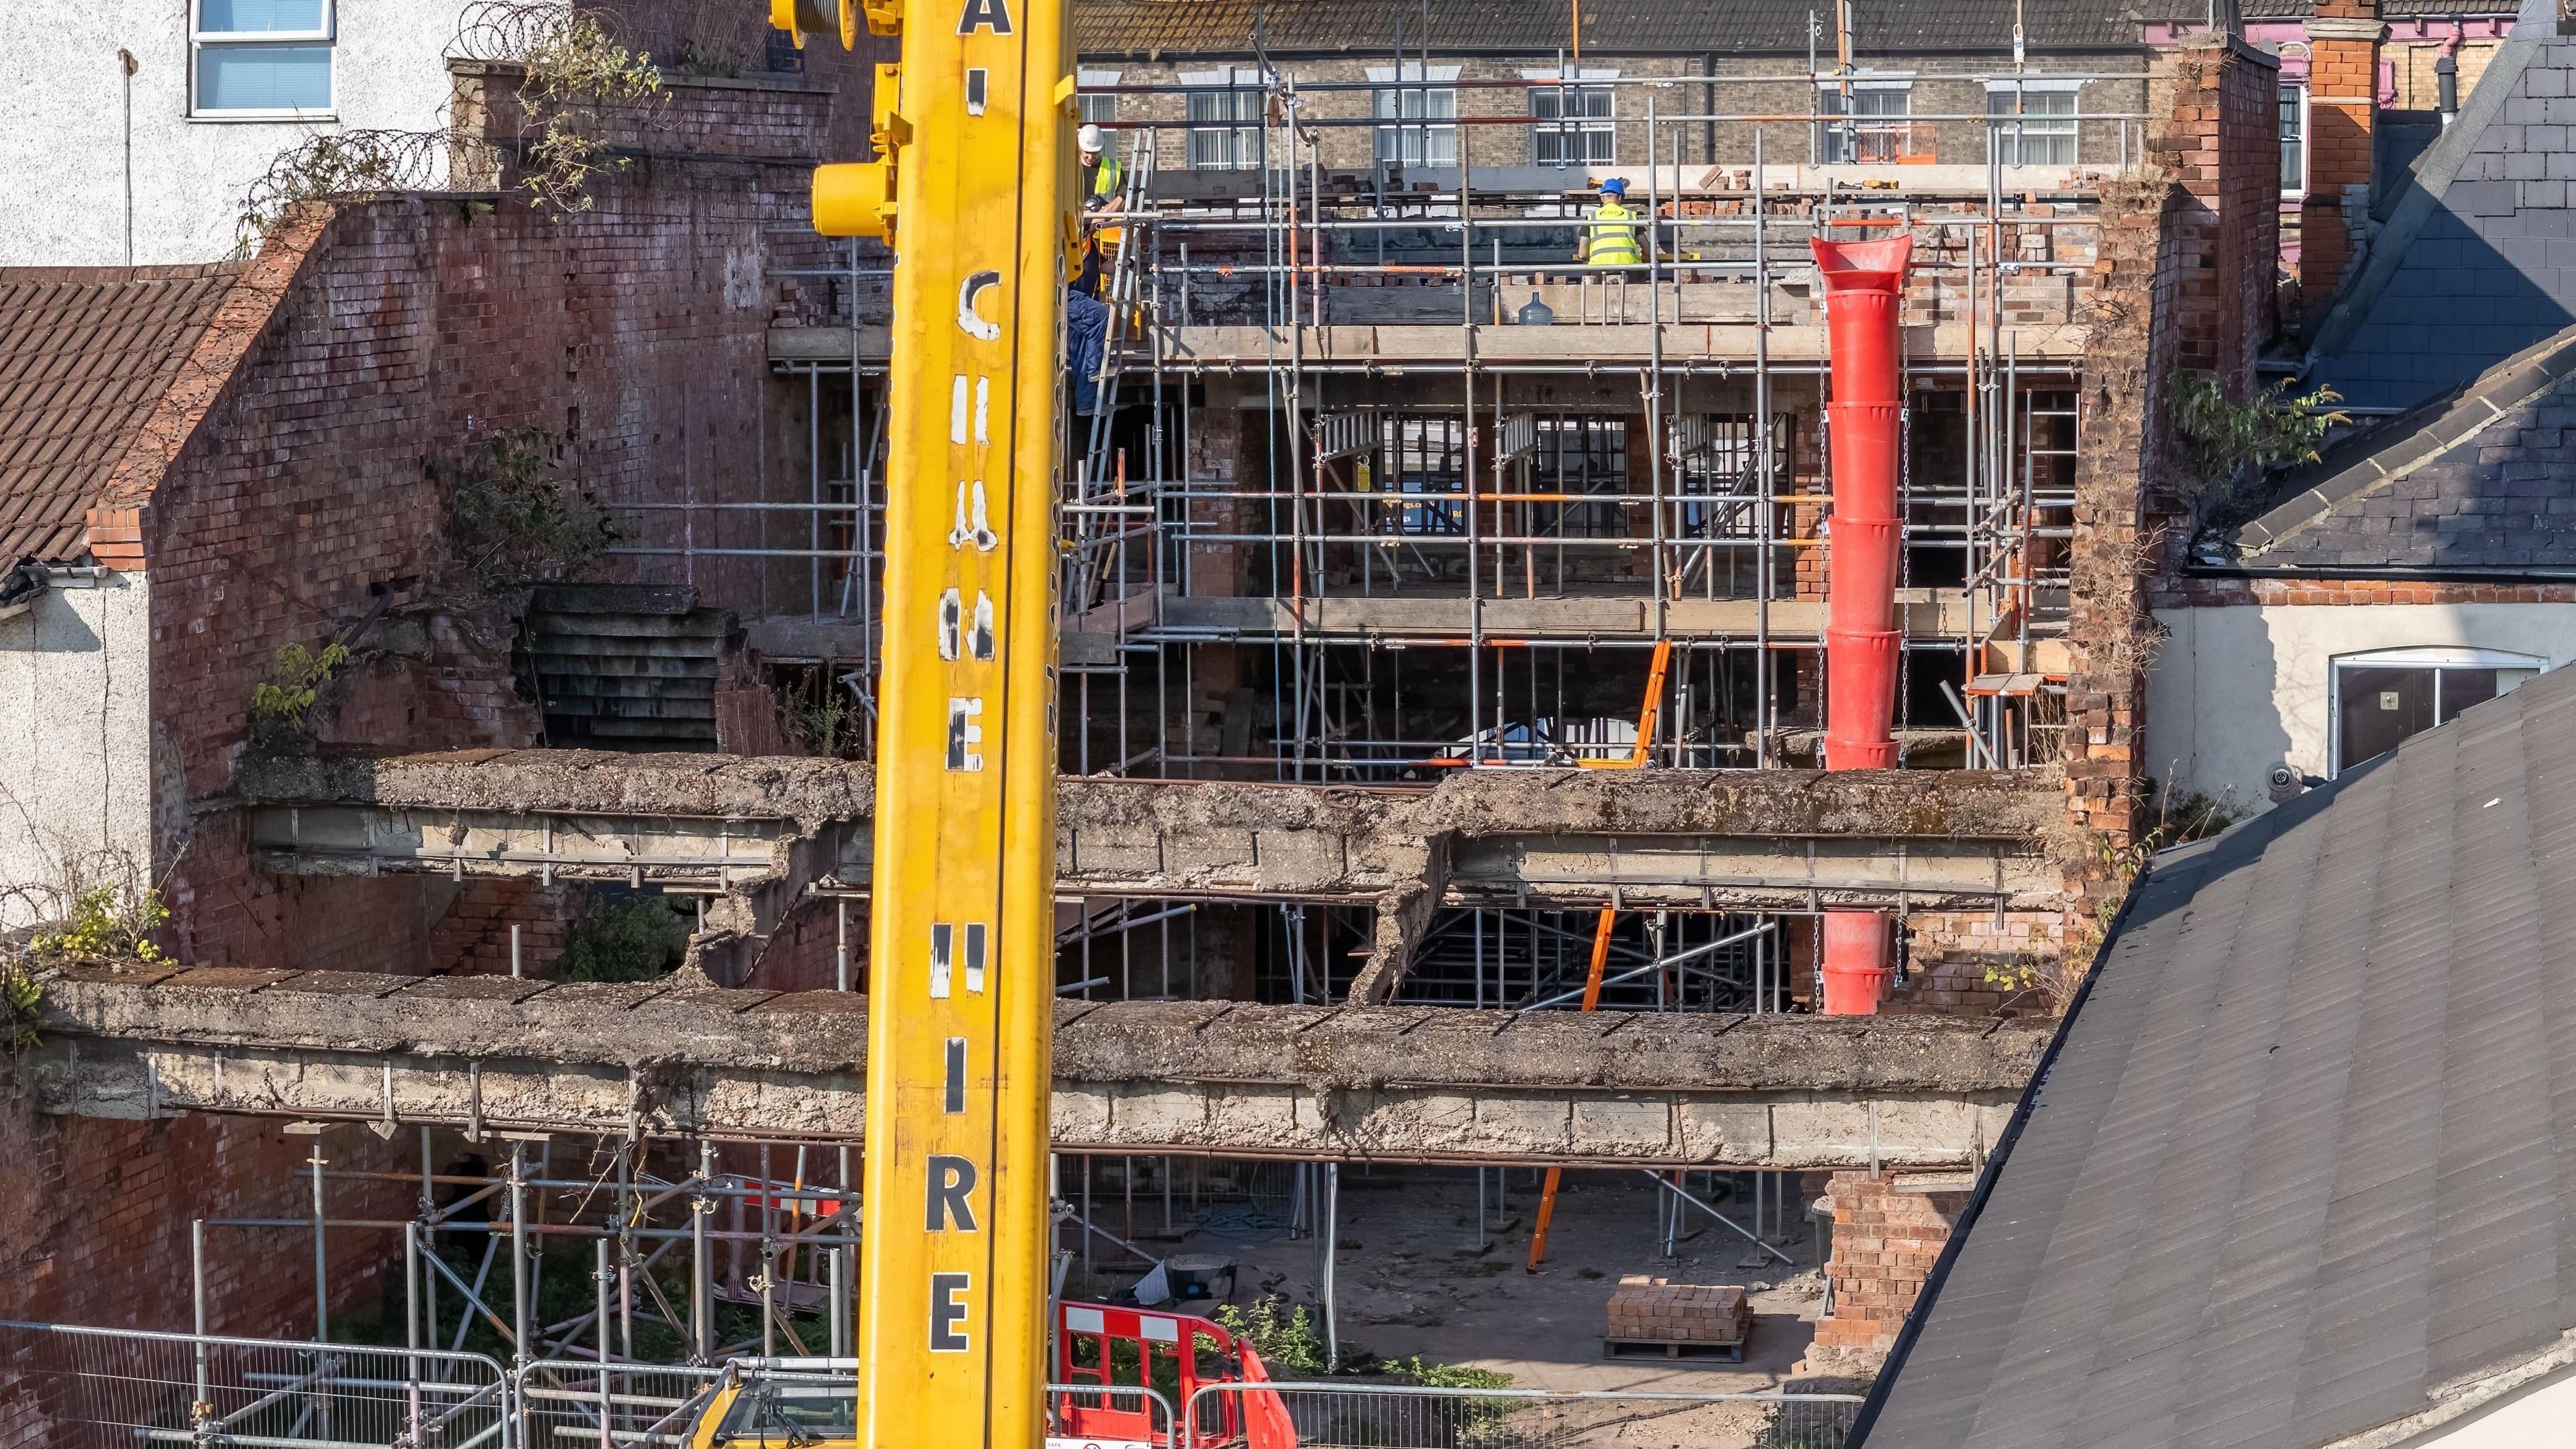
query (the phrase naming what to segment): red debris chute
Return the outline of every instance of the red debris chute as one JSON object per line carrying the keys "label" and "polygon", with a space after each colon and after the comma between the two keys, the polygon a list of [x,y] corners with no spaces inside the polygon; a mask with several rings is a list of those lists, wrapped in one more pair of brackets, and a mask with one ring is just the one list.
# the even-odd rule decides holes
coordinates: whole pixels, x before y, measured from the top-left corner
{"label": "red debris chute", "polygon": [[[1830,341],[1831,548],[1827,574],[1825,767],[1830,770],[1892,768],[1897,762],[1892,731],[1900,653],[1894,598],[1902,533],[1897,504],[1900,461],[1898,322],[1912,239],[1903,235],[1879,241],[1811,243],[1825,289]],[[1824,913],[1823,1014],[1874,1015],[1889,975],[1889,918],[1881,912],[1835,911]]]}

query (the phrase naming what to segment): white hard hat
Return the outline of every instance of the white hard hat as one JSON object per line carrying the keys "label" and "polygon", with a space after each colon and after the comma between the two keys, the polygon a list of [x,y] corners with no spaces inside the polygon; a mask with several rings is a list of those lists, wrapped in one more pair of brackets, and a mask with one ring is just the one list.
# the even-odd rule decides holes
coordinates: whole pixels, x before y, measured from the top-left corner
{"label": "white hard hat", "polygon": [[1101,128],[1095,124],[1084,124],[1078,132],[1078,149],[1083,152],[1096,154],[1105,150],[1105,137]]}

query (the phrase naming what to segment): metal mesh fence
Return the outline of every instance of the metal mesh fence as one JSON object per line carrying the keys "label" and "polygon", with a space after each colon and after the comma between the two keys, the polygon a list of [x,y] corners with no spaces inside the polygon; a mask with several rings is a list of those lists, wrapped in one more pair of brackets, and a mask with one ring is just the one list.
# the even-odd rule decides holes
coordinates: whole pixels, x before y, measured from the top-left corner
{"label": "metal mesh fence", "polygon": [[1577,1446],[1687,1445],[1712,1449],[1841,1449],[1862,1402],[1857,1396],[1450,1389],[1361,1385],[1209,1385],[1192,1398],[1186,1417],[1194,1442],[1223,1423],[1246,1425],[1255,1449],[1266,1449],[1260,1427],[1265,1421],[1293,1426],[1296,1449],[1573,1449]]}
{"label": "metal mesh fence", "polygon": [[418,1449],[468,1449],[507,1442],[504,1372],[495,1361],[476,1355],[0,1322],[0,1444],[42,1443],[49,1449],[122,1449],[207,1440],[262,1449],[379,1449],[399,1443]]}

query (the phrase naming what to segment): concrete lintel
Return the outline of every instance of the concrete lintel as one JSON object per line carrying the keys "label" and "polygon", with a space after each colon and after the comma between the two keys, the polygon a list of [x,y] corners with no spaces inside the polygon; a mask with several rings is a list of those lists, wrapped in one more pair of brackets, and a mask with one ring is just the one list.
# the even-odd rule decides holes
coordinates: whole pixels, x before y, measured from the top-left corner
{"label": "concrete lintel", "polygon": [[[2055,909],[2062,883],[2051,844],[2064,829],[2053,773],[1523,770],[1457,771],[1433,787],[1401,789],[1067,778],[1059,811],[1059,881],[1065,894],[1321,900],[1592,905],[1613,899],[1681,908],[1795,910],[1832,907]],[[836,762],[520,751],[245,762],[234,781],[253,851],[268,869],[316,875],[399,871],[609,880],[716,891],[862,890],[870,874],[873,789],[866,767]]]}
{"label": "concrete lintel", "polygon": [[[1268,1007],[1220,1003],[1065,1003],[1058,1018],[1055,1138],[1064,1149],[1433,1161],[1596,1162],[1792,1167],[1973,1165],[1993,1140],[2048,1034],[2044,1027],[1906,1019],[1856,1023],[1812,1019]],[[865,1003],[835,995],[520,983],[501,993],[455,989],[483,978],[400,978],[347,973],[265,973],[256,985],[213,972],[132,978],[92,970],[49,980],[47,1040],[24,1064],[38,1103],[47,1111],[124,1120],[196,1111],[492,1129],[854,1139],[864,1130]]]}

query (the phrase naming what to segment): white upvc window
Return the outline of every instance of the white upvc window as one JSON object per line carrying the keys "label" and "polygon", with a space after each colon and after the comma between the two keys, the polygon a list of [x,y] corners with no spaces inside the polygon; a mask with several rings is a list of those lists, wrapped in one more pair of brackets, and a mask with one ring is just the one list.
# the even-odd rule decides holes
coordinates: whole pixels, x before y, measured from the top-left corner
{"label": "white upvc window", "polygon": [[1582,82],[1615,80],[1620,73],[1613,68],[1524,69],[1523,79],[1550,83],[1531,88],[1532,158],[1535,165],[1557,167],[1593,167],[1615,165],[1615,88],[1605,84],[1586,85]]}
{"label": "white upvc window", "polygon": [[2073,165],[2079,162],[2080,80],[2026,76],[1987,80],[1988,110],[2000,165]]}
{"label": "white upvc window", "polygon": [[1091,93],[1089,88],[1118,86],[1123,72],[1116,69],[1079,68],[1077,84],[1085,90],[1077,97],[1080,122],[1084,124],[1110,124],[1117,120],[1119,95],[1113,93],[1103,94]]}
{"label": "white upvc window", "polygon": [[2286,197],[2304,197],[2307,181],[2307,155],[2306,144],[2308,113],[2306,84],[2281,84],[2277,91],[2277,128],[2281,158],[2282,194]]}
{"label": "white upvc window", "polygon": [[2461,647],[2386,648],[2332,659],[2329,775],[2337,775],[2391,750],[2413,735],[2447,723],[2468,707],[2505,694],[2548,667],[2548,660],[2520,653]]}
{"label": "white upvc window", "polygon": [[1891,164],[1924,154],[1911,117],[1913,80],[1910,73],[1862,73],[1848,80],[1849,95],[1844,93],[1846,83],[1842,77],[1823,78],[1817,83],[1822,132],[1818,158],[1825,164]]}
{"label": "white upvc window", "polygon": [[1179,73],[1179,81],[1187,88],[1188,166],[1201,170],[1258,170],[1263,163],[1263,131],[1266,95],[1259,69],[1236,66],[1212,71]]}
{"label": "white upvc window", "polygon": [[1458,164],[1457,93],[1454,85],[1461,68],[1454,65],[1424,67],[1420,62],[1406,62],[1401,66],[1367,67],[1366,76],[1374,85],[1374,115],[1382,124],[1376,128],[1374,156],[1377,163],[1401,167],[1453,167]]}
{"label": "white upvc window", "polygon": [[200,119],[328,119],[334,107],[335,0],[190,0],[190,115]]}

